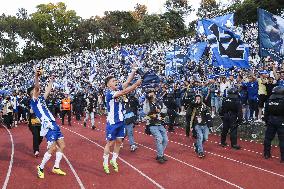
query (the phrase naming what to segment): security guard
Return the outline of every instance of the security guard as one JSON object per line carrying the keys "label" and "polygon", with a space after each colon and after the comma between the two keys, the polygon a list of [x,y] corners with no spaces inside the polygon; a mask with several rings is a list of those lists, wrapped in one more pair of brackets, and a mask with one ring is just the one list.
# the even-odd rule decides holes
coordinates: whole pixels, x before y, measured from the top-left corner
{"label": "security guard", "polygon": [[284,163],[284,86],[278,86],[274,88],[273,89],[272,94],[266,104],[264,118],[267,125],[267,128],[265,133],[264,146],[264,158],[268,160],[271,156],[271,142],[277,133],[279,139],[279,143],[281,156],[281,163]]}
{"label": "security guard", "polygon": [[237,130],[238,124],[242,122],[242,109],[241,102],[239,97],[237,88],[232,88],[227,91],[227,96],[223,101],[220,113],[220,115],[223,121],[223,126],[221,136],[221,146],[223,147],[227,146],[226,139],[229,129],[230,131],[231,148],[238,150],[241,148],[237,143]]}
{"label": "security guard", "polygon": [[176,111],[178,107],[176,101],[173,91],[174,90],[170,90],[168,94],[167,94],[165,98],[164,103],[167,108],[167,112],[169,119],[169,125],[168,132],[173,132],[175,131],[174,126],[177,115],[177,111]]}
{"label": "security guard", "polygon": [[62,125],[64,125],[64,119],[66,113],[68,116],[68,123],[70,127],[71,125],[71,100],[68,94],[66,92],[65,95],[64,99],[62,99],[61,104],[61,108],[60,106],[61,111]]}
{"label": "security guard", "polygon": [[[186,112],[186,136],[189,137],[190,133],[190,127],[191,115],[191,111],[190,111],[192,106],[193,106],[194,103],[195,93],[193,89],[189,88],[185,93],[182,100],[182,103],[185,108]],[[192,129],[194,138],[196,138],[196,134],[195,129]]]}

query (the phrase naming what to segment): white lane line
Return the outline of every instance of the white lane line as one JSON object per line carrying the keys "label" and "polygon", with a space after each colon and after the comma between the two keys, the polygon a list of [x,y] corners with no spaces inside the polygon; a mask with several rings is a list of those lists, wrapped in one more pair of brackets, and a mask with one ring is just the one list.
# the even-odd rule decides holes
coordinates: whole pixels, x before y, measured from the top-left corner
{"label": "white lane line", "polygon": [[74,168],[66,156],[63,154],[63,157],[69,166],[77,181],[81,189],[85,189],[85,188],[82,182],[79,177]]}
{"label": "white lane line", "polygon": [[10,136],[11,144],[12,149],[10,162],[6,177],[3,185],[2,189],[6,189],[8,184],[11,173],[12,168],[13,164],[14,154],[14,142],[13,137],[9,129],[7,129],[7,127],[3,125],[2,125],[7,131],[8,132]]}
{"label": "white lane line", "polygon": [[[263,154],[263,153],[252,150],[246,149],[247,148],[242,148],[242,150],[252,153],[257,154],[262,156]],[[186,137],[186,135],[177,133],[171,133],[167,131],[167,133],[173,134],[181,136]],[[207,142],[209,142],[215,144],[221,144],[220,142],[208,140]],[[281,157],[277,156],[272,155],[272,158],[274,158],[281,159],[279,158]],[[217,134],[215,133],[211,133],[212,136],[212,134],[217,136]],[[241,138],[240,139],[241,141],[245,141]],[[278,146],[275,146],[276,149]],[[134,132],[138,132],[140,131],[136,131]],[[229,148],[225,148],[223,149],[227,149]],[[143,125],[142,127],[144,128]],[[253,143],[252,141],[251,143]],[[272,147],[274,147],[273,145]]]}
{"label": "white lane line", "polygon": [[[206,174],[213,177],[230,185],[237,188],[242,189],[244,188],[242,187],[237,185],[229,181],[215,175],[195,166],[178,159],[166,154],[163,155],[168,156],[166,157],[170,158],[176,161],[192,168],[196,170]],[[138,145],[143,147],[152,151],[156,151],[155,152],[157,151],[151,148],[136,142]]]}
{"label": "white lane line", "polygon": [[[237,160],[221,155],[217,154],[212,152],[206,151],[208,153],[215,156],[220,157],[224,159],[238,163],[243,165],[257,169],[264,172],[268,173],[284,178],[284,175],[282,175],[278,173],[264,169],[265,168],[261,168],[247,163],[245,163],[241,161]],[[169,142],[174,143],[181,146],[185,146],[185,147],[194,149],[193,147],[188,145],[177,142],[170,140],[169,141]],[[145,135],[147,134],[137,131],[134,132],[144,135]]]}
{"label": "white lane line", "polygon": [[[176,161],[178,161],[178,162],[188,166],[201,172],[213,177],[230,185],[240,189],[242,189],[244,188],[224,179],[215,175],[204,170],[194,166],[194,165],[189,164],[181,160],[175,158],[169,155],[165,154],[164,155]],[[151,148],[136,142],[134,143],[139,144],[137,145],[141,146],[149,150],[154,151],[156,152],[157,151]],[[99,129],[97,129],[100,131],[103,131]],[[127,140],[129,139],[124,139]]]}
{"label": "white lane line", "polygon": [[[136,171],[141,175],[147,179],[154,184],[157,188],[164,189],[164,187],[162,186],[154,180],[138,169],[120,157],[118,157],[120,160],[129,166]],[[76,132],[62,126],[62,128],[63,128],[81,137],[82,138],[83,138],[94,144],[103,149],[104,149],[104,147],[92,140]]]}

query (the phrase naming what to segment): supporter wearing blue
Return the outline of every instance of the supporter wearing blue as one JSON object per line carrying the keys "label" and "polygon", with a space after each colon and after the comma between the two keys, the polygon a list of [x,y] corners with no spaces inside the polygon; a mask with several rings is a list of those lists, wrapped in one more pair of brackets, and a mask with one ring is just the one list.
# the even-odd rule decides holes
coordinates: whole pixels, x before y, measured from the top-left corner
{"label": "supporter wearing blue", "polygon": [[45,153],[41,163],[39,166],[37,166],[38,177],[42,179],[44,178],[44,174],[43,170],[45,165],[51,157],[54,152],[56,152],[56,158],[54,166],[52,172],[59,175],[66,175],[66,173],[62,171],[59,167],[59,165],[63,155],[63,150],[65,147],[65,143],[63,139],[64,138],[62,134],[58,125],[56,124],[55,119],[52,114],[48,109],[45,101],[52,89],[53,82],[55,77],[51,77],[48,85],[43,96],[40,95],[41,91],[40,90],[39,78],[42,73],[38,70],[35,75],[35,83],[34,87],[30,87],[27,91],[31,98],[31,102],[30,104],[32,109],[36,116],[41,122],[41,128],[40,135],[45,136],[48,144],[48,151]]}
{"label": "supporter wearing blue", "polygon": [[250,112],[250,120],[253,120],[253,115],[255,115],[256,120],[258,116],[258,83],[255,77],[250,75],[248,78],[249,80],[248,82],[244,82],[242,83],[243,87],[246,87],[248,92],[248,100]]}
{"label": "supporter wearing blue", "polygon": [[[284,73],[283,69],[280,73],[280,75],[278,75],[276,69],[275,64],[272,64],[273,72],[274,76],[277,81],[277,85],[279,86],[283,86],[284,88]],[[284,61],[282,64],[284,65]]]}
{"label": "supporter wearing blue", "polygon": [[127,94],[135,90],[139,86],[140,86],[143,80],[137,80],[133,85],[129,86],[130,83],[133,79],[137,70],[133,69],[126,81],[121,87],[118,87],[118,83],[117,79],[113,76],[109,76],[105,78],[105,84],[107,88],[105,96],[107,111],[106,139],[107,143],[104,149],[103,162],[103,166],[105,173],[110,174],[109,168],[108,161],[110,151],[110,147],[114,145],[113,157],[110,163],[113,167],[115,172],[118,172],[118,165],[116,161],[120,150],[120,146],[125,135],[125,129],[123,111],[122,97]]}

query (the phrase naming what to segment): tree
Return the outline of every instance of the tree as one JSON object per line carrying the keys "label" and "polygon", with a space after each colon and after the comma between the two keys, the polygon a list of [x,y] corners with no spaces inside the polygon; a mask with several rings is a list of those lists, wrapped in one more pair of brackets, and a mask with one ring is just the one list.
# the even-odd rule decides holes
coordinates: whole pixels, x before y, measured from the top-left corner
{"label": "tree", "polygon": [[132,17],[136,20],[139,21],[141,21],[147,13],[147,7],[146,5],[142,5],[137,3],[135,7],[134,8],[135,10],[131,12]]}
{"label": "tree", "polygon": [[75,10],[67,10],[66,4],[60,2],[56,4],[48,3],[50,4],[41,4],[37,6],[37,11],[31,15],[31,20],[36,24],[36,28],[34,32],[35,37],[37,41],[41,43],[43,47],[50,51],[50,55],[59,55],[63,53],[71,52],[71,47],[74,42],[74,31],[78,26],[80,22],[81,18],[77,16]]}
{"label": "tree", "polygon": [[168,24],[171,30],[170,38],[174,38],[181,37],[186,35],[186,28],[184,22],[184,20],[178,12],[172,10],[168,12],[165,12],[163,16],[162,17]]}
{"label": "tree", "polygon": [[107,40],[113,45],[124,42],[130,42],[134,40],[135,32],[137,32],[138,26],[138,21],[134,19],[130,12],[124,11],[107,11],[106,13],[105,11],[105,16],[100,20],[101,24],[100,25],[102,30],[102,34],[104,39]]}
{"label": "tree", "polygon": [[201,3],[200,8],[198,8],[197,16],[201,19],[204,18],[213,18],[219,15],[220,13],[220,8],[219,10],[220,4],[215,1],[217,0],[202,0]]}
{"label": "tree", "polygon": [[141,39],[139,42],[143,43],[148,42],[159,41],[163,41],[168,40],[170,36],[171,30],[170,26],[168,24],[165,19],[162,19],[160,15],[156,14],[151,14],[153,15],[146,15],[143,19],[139,27],[143,35],[142,34]]}
{"label": "tree", "polygon": [[183,18],[187,15],[194,10],[190,4],[189,6],[188,0],[167,0],[165,4],[165,6],[168,12],[173,11],[178,12]]}

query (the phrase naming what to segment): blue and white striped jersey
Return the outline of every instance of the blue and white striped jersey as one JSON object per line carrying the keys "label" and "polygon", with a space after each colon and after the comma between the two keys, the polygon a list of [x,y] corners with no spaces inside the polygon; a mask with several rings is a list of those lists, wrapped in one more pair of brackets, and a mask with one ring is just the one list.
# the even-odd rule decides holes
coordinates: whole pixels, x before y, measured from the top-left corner
{"label": "blue and white striped jersey", "polygon": [[107,117],[107,124],[109,125],[113,125],[124,121],[123,110],[123,106],[121,98],[113,98],[117,91],[113,91],[108,89],[105,94],[105,97],[107,109],[108,114]]}
{"label": "blue and white striped jersey", "polygon": [[47,107],[46,102],[43,96],[39,96],[38,99],[31,98],[31,107],[37,118],[39,118],[42,122],[45,121],[51,121],[49,122],[55,121],[55,119]]}

